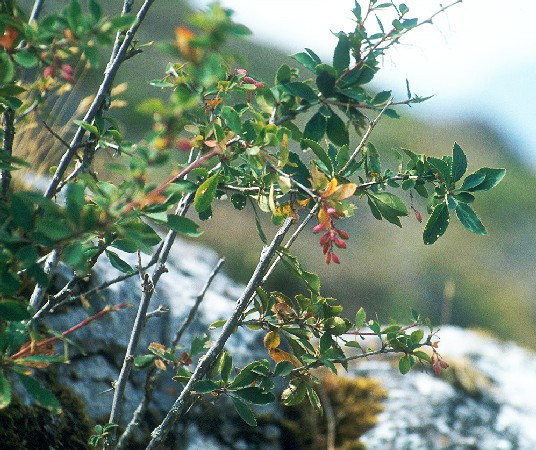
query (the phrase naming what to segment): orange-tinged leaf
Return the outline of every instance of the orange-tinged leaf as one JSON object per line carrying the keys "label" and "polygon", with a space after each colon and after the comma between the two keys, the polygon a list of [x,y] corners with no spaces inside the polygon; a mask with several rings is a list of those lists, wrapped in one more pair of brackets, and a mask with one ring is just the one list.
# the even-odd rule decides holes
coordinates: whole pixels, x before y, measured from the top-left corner
{"label": "orange-tinged leaf", "polygon": [[326,198],[331,196],[337,187],[338,183],[335,177],[329,183],[325,190],[324,191],[321,195],[321,197],[325,199]]}
{"label": "orange-tinged leaf", "polygon": [[264,346],[269,350],[277,348],[280,344],[281,341],[279,332],[274,331],[269,331],[264,338]]}
{"label": "orange-tinged leaf", "polygon": [[327,228],[328,225],[329,226],[331,219],[329,215],[327,213],[325,208],[323,206],[319,211],[317,216],[319,224],[325,224]]}
{"label": "orange-tinged leaf", "polygon": [[330,196],[330,200],[334,200],[336,201],[343,200],[352,196],[355,192],[357,188],[357,185],[353,183],[349,183],[341,185],[340,185],[336,187],[336,188]]}
{"label": "orange-tinged leaf", "polygon": [[4,34],[0,38],[0,44],[8,53],[12,51],[14,47],[14,43],[16,40],[19,33],[17,29],[9,25],[5,26]]}
{"label": "orange-tinged leaf", "polygon": [[273,311],[281,322],[286,322],[291,320],[297,317],[295,312],[286,302],[282,302],[274,305],[272,308]]}
{"label": "orange-tinged leaf", "polygon": [[278,348],[272,348],[274,349],[269,349],[269,356],[277,363],[283,361],[290,361],[296,368],[300,365],[296,358],[287,352]]}
{"label": "orange-tinged leaf", "polygon": [[167,368],[165,364],[162,360],[158,358],[153,362],[155,362],[155,366],[160,370],[165,371]]}
{"label": "orange-tinged leaf", "polygon": [[175,31],[175,42],[176,46],[181,53],[184,58],[188,60],[196,63],[200,61],[202,54],[202,50],[191,45],[192,42],[196,37],[195,33],[186,27],[182,26],[178,26]]}

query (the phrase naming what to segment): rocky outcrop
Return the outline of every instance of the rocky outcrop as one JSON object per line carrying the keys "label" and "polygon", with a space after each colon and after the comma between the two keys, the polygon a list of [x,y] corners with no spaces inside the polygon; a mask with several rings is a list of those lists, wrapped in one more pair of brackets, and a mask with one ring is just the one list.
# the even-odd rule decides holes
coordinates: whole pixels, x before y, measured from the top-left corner
{"label": "rocky outcrop", "polygon": [[[361,436],[361,442],[371,450],[390,449],[394,450],[475,449],[533,450],[536,443],[536,355],[512,343],[500,341],[483,333],[444,326],[440,331],[440,352],[451,366],[440,378],[427,369],[417,369],[404,376],[399,374],[395,361],[372,359],[351,364],[349,377],[369,377],[379,380],[387,395],[382,404],[383,410],[377,417],[378,423]],[[84,349],[87,355],[73,354],[71,364],[60,366],[57,381],[70,387],[82,398],[92,420],[107,420],[112,400],[111,385],[118,375],[136,311],[136,307],[111,314],[82,329],[72,336]],[[143,352],[152,341],[169,344],[217,261],[217,256],[212,252],[181,241],[174,246],[167,266],[168,270],[159,283],[150,310],[161,304],[169,306],[170,314],[149,319],[139,351]],[[222,415],[221,407],[210,403],[196,412],[206,420],[199,428],[203,434],[191,433],[189,442],[183,435],[175,448],[197,448],[201,441],[204,448],[228,448],[234,439],[233,433],[241,436],[243,448],[286,448],[281,439],[284,435],[278,427],[282,413],[275,411],[265,413],[258,429],[243,428],[243,424],[228,411]],[[183,341],[189,345],[192,337],[202,335],[209,323],[225,317],[233,309],[234,300],[242,293],[242,287],[220,273],[212,284],[195,320]],[[126,282],[115,285],[88,300],[96,313],[103,305],[127,302],[137,305],[140,294],[140,284],[137,275]],[[247,360],[257,351],[265,357],[260,336],[253,332],[241,332],[228,343],[236,360]],[[132,412],[139,402],[145,381],[143,372],[134,371],[127,387],[124,412]],[[71,307],[53,317],[49,324],[57,330],[64,330],[87,317],[87,311],[79,307]],[[167,410],[177,394],[177,386],[170,381],[156,394],[152,409],[157,418]],[[108,265],[98,263],[93,284],[118,275]],[[211,424],[207,422],[211,416],[217,423]]]}

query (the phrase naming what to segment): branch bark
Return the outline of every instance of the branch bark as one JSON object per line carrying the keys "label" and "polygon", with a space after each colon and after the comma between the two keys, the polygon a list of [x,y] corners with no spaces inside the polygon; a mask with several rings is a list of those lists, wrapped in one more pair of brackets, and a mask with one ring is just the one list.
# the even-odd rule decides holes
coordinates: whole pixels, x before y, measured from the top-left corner
{"label": "branch bark", "polygon": [[[87,112],[82,120],[87,123],[91,123],[102,108],[105,100],[111,88],[118,70],[121,64],[126,56],[135,34],[143,21],[149,9],[155,0],[145,0],[137,14],[136,21],[125,34],[123,41],[116,54],[112,51],[111,57],[105,72],[103,80],[93,101]],[[62,157],[53,178],[50,183],[45,193],[46,198],[52,198],[57,192],[57,188],[71,161],[77,148],[82,141],[85,131],[82,127],[79,127],[76,132],[70,144],[69,148]]]}
{"label": "branch bark", "polygon": [[[5,164],[10,164],[12,156],[13,144],[15,133],[15,111],[8,107],[3,114],[3,128],[4,132],[2,152],[2,159]],[[11,180],[11,173],[9,169],[3,169],[0,173],[0,198],[6,198]]]}
{"label": "branch bark", "polygon": [[220,335],[198,365],[192,376],[160,425],[151,433],[152,439],[145,450],[155,450],[162,444],[171,430],[174,424],[186,411],[191,402],[193,384],[199,380],[203,379],[217,359],[227,341],[233,332],[249,303],[250,299],[254,293],[257,286],[261,283],[264,273],[268,267],[272,258],[276,253],[280,245],[293,222],[293,218],[287,218],[276,234],[269,246],[265,247],[261,254],[260,260],[241,297],[236,301],[235,308],[231,316],[224,326]]}

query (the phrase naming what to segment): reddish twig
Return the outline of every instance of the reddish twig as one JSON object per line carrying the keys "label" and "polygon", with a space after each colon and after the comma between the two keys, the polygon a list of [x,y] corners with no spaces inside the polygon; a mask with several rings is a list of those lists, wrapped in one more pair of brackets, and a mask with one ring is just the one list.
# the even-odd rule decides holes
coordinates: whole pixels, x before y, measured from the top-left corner
{"label": "reddish twig", "polygon": [[[65,336],[87,325],[93,321],[98,319],[112,311],[123,309],[131,305],[127,303],[123,303],[113,306],[109,305],[96,314],[84,320],[65,331],[60,335]],[[27,343],[15,354],[8,357],[12,360],[31,355],[39,348],[46,347],[60,339],[60,336],[53,336],[42,341],[35,343]]]}
{"label": "reddish twig", "polygon": [[[199,167],[207,160],[214,156],[218,155],[222,150],[217,146],[207,153],[191,163],[177,174],[171,176],[156,188],[149,192],[145,197],[151,198],[155,198],[162,194],[168,185],[177,181],[183,178],[188,174],[194,169]],[[124,211],[125,213],[129,212],[137,206],[139,206],[139,202],[134,201],[127,204]]]}

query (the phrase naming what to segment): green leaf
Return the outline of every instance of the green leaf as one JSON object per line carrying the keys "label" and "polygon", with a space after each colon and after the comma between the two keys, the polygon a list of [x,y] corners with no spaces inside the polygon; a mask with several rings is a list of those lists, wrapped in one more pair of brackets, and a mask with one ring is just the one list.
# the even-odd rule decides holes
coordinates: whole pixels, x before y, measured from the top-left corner
{"label": "green leaf", "polygon": [[405,355],[399,359],[399,369],[400,373],[404,375],[408,373],[409,372],[411,368],[411,364],[410,355]]}
{"label": "green leaf", "polygon": [[442,202],[435,207],[426,224],[423,235],[424,244],[428,245],[433,244],[439,237],[443,235],[447,228],[449,223],[449,214],[448,207],[446,202]]}
{"label": "green leaf", "polygon": [[253,427],[257,426],[257,422],[250,405],[243,401],[231,395],[231,399],[236,410],[238,414],[248,425]]}
{"label": "green leaf", "polygon": [[245,208],[247,201],[247,197],[241,194],[237,193],[236,193],[232,195],[230,199],[235,209],[239,210],[243,210]]}
{"label": "green leaf", "polygon": [[301,142],[302,148],[310,148],[313,152],[326,167],[330,173],[333,173],[333,168],[331,160],[326,152],[322,146],[315,141],[307,138],[303,138]]}
{"label": "green leaf", "polygon": [[95,0],[89,0],[88,7],[89,10],[95,21],[97,22],[101,19],[102,15],[102,11],[100,6],[98,2]]}
{"label": "green leaf", "polygon": [[80,120],[73,120],[73,124],[74,123],[83,129],[97,136],[100,136],[100,134],[97,127],[95,126]]}
{"label": "green leaf", "polygon": [[192,389],[200,393],[209,393],[219,388],[219,386],[216,382],[209,380],[201,380],[194,383],[193,384]]}
{"label": "green leaf", "polygon": [[291,361],[279,361],[281,362],[277,363],[274,372],[274,376],[287,377],[285,376],[291,375],[290,374],[294,368],[294,366]]}
{"label": "green leaf", "polygon": [[220,174],[216,173],[204,181],[199,187],[196,192],[194,199],[194,204],[195,210],[199,213],[207,210],[211,205],[215,197],[217,187],[219,183],[220,179]]}
{"label": "green leaf", "polygon": [[333,67],[326,64],[319,64],[316,68],[316,72],[317,76],[316,81],[317,86],[320,91],[326,98],[331,96],[335,94],[335,85],[337,76],[336,71]]}
{"label": "green leaf", "polygon": [[338,146],[344,146],[349,144],[349,133],[347,128],[345,124],[341,118],[337,114],[333,113],[328,119],[326,129],[327,135],[331,142]]}
{"label": "green leaf", "polygon": [[305,383],[299,378],[294,378],[290,383],[288,387],[282,392],[281,398],[283,402],[286,406],[290,406],[300,404],[303,400],[305,396],[307,391]]}
{"label": "green leaf", "polygon": [[234,393],[243,399],[250,402],[254,404],[263,405],[271,403],[275,401],[275,397],[273,393],[264,391],[258,387],[246,387],[241,389],[234,391]]}
{"label": "green leaf", "polygon": [[291,77],[292,73],[290,67],[286,64],[282,64],[284,65],[280,66],[276,74],[276,78],[275,80],[276,84],[280,84],[287,83],[291,80]]}
{"label": "green leaf", "polygon": [[313,72],[315,72],[317,63],[314,60],[308,53],[304,52],[301,52],[290,56],[292,58],[302,65],[308,69]]}
{"label": "green leaf", "polygon": [[338,43],[334,51],[333,60],[333,65],[339,76],[349,67],[350,61],[350,45],[348,36],[345,33],[341,32],[338,35]]}
{"label": "green leaf", "polygon": [[457,203],[455,211],[458,218],[464,227],[470,231],[482,235],[487,235],[487,232],[484,226],[476,214],[468,204],[464,203]]}
{"label": "green leaf", "polygon": [[228,382],[232,371],[233,365],[233,361],[231,355],[226,351],[224,351],[220,360],[220,373],[222,380],[226,383]]}
{"label": "green leaf", "polygon": [[357,312],[355,318],[356,329],[358,330],[362,328],[365,324],[366,320],[366,313],[362,306]]}
{"label": "green leaf", "polygon": [[0,301],[0,318],[4,320],[13,321],[19,321],[26,320],[31,318],[30,314],[25,306],[19,302],[14,300],[7,300],[3,301]]}
{"label": "green leaf", "polygon": [[85,203],[84,197],[84,193],[85,187],[80,183],[69,183],[66,194],[66,208],[67,214],[72,222],[78,225],[80,222],[80,217],[82,209]]}
{"label": "green leaf", "polygon": [[382,91],[375,95],[375,96],[373,100],[372,99],[372,104],[376,105],[380,105],[385,103],[390,99],[392,95],[392,91]]}
{"label": "green leaf", "polygon": [[105,250],[106,255],[108,258],[112,266],[121,272],[130,274],[135,272],[135,271],[128,263],[123,260],[115,253],[109,250]]}
{"label": "green leaf", "polygon": [[22,51],[14,54],[13,58],[17,63],[23,67],[28,69],[31,68],[36,67],[38,63],[38,60],[36,56],[32,53],[28,51]]}
{"label": "green leaf", "polygon": [[497,169],[491,168],[481,168],[474,173],[477,174],[485,174],[485,179],[479,184],[471,188],[466,188],[462,189],[472,192],[477,192],[490,190],[498,184],[502,180],[506,173],[506,169],[501,168]]}
{"label": "green leaf", "polygon": [[461,192],[459,193],[454,195],[454,197],[458,202],[467,203],[471,203],[474,201],[475,197],[471,194],[468,192]]}
{"label": "green leaf", "polygon": [[438,158],[432,157],[427,157],[427,161],[432,167],[436,173],[438,173],[442,180],[446,183],[450,183],[451,177],[451,173],[448,164],[443,160]]}
{"label": "green leaf", "polygon": [[169,214],[167,217],[167,226],[174,231],[189,237],[196,237],[200,236],[204,232],[198,231],[199,225],[189,218],[173,214]]}
{"label": "green leaf", "polygon": [[59,412],[60,406],[59,402],[57,399],[52,393],[51,391],[41,385],[35,378],[18,373],[18,377],[21,383],[24,387],[30,396],[34,398],[40,405],[46,408],[55,412]]}
{"label": "green leaf", "polygon": [[135,16],[127,15],[123,15],[121,16],[115,17],[111,19],[110,24],[111,22],[111,29],[116,32],[121,31],[125,31],[129,28],[136,22],[136,18]]}
{"label": "green leaf", "polygon": [[375,193],[369,192],[368,194],[374,201],[376,207],[383,217],[390,222],[400,227],[402,226],[398,217],[403,216],[407,216],[408,214],[407,208],[404,202],[397,196],[393,194],[385,192]]}
{"label": "green leaf", "polygon": [[234,132],[238,134],[242,133],[242,123],[240,117],[238,113],[234,108],[227,106],[223,106],[221,109],[221,115],[227,124],[230,129]]}
{"label": "green leaf", "polygon": [[14,65],[12,61],[6,53],[0,53],[0,85],[7,83],[11,81],[15,75],[15,70]]}
{"label": "green leaf", "polygon": [[317,111],[310,119],[305,126],[303,136],[304,139],[309,139],[313,141],[318,142],[322,139],[325,133],[326,129],[326,118],[321,114]]}
{"label": "green leaf", "polygon": [[11,399],[11,387],[8,379],[4,375],[3,371],[0,371],[0,410],[10,405]]}
{"label": "green leaf", "polygon": [[314,102],[318,100],[317,96],[315,92],[311,87],[306,84],[302,82],[291,82],[283,85],[283,86],[288,92],[309,102]]}
{"label": "green leaf", "polygon": [[484,173],[474,173],[469,175],[465,178],[463,183],[461,187],[460,188],[461,191],[466,191],[476,187],[480,184],[485,180],[486,176]]}
{"label": "green leaf", "polygon": [[459,181],[465,173],[467,169],[467,160],[466,156],[460,146],[456,143],[454,143],[453,150],[452,178],[453,182]]}

